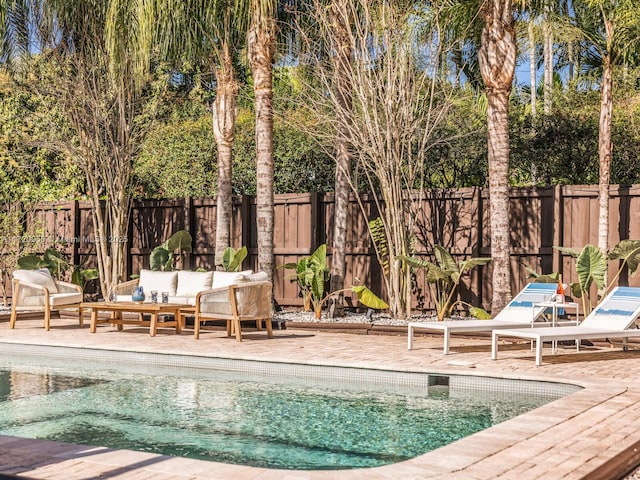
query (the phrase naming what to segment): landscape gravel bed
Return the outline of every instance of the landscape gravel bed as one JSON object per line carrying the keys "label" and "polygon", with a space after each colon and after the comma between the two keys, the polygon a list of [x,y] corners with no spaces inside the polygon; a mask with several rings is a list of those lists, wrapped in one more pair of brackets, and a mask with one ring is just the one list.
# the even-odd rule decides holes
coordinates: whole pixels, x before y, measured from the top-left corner
{"label": "landscape gravel bed", "polygon": [[308,312],[293,310],[284,310],[274,313],[274,320],[287,323],[309,323],[350,324],[364,324],[394,326],[406,326],[409,321],[437,321],[437,317],[433,315],[414,315],[409,319],[396,319],[385,313],[374,313],[369,316],[365,313],[345,312],[345,317],[330,318],[324,311],[320,320],[316,319],[314,312]]}

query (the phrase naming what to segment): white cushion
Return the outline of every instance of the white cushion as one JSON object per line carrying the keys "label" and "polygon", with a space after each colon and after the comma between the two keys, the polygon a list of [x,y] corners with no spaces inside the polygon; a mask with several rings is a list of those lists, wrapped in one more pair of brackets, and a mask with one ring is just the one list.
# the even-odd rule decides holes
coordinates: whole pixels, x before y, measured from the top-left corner
{"label": "white cushion", "polygon": [[170,296],[175,296],[177,287],[178,277],[178,271],[155,271],[143,269],[140,273],[139,285],[142,286],[146,297],[150,300],[151,295],[150,292],[156,290],[160,298],[161,292],[168,292]]}
{"label": "white cushion", "polygon": [[206,290],[211,288],[214,273],[211,271],[206,272],[184,271],[178,271],[178,279],[176,295],[178,297],[194,297],[201,291]]}
{"label": "white cushion", "polygon": [[229,272],[217,271],[213,272],[213,277],[212,288],[217,288],[224,287],[242,282],[244,281],[245,276],[253,273],[251,269],[246,271],[238,272]]}
{"label": "white cushion", "polygon": [[195,306],[196,301],[195,297],[189,296],[170,296],[168,300],[169,303],[183,304],[186,305]]}
{"label": "white cushion", "polygon": [[49,300],[51,307],[59,307],[65,305],[75,304],[83,302],[83,295],[78,292],[69,292],[67,293],[58,293],[50,295]]}
{"label": "white cushion", "polygon": [[57,293],[58,289],[48,269],[43,268],[36,270],[17,270],[13,272],[13,277],[23,282],[41,286],[48,289],[49,293]]}

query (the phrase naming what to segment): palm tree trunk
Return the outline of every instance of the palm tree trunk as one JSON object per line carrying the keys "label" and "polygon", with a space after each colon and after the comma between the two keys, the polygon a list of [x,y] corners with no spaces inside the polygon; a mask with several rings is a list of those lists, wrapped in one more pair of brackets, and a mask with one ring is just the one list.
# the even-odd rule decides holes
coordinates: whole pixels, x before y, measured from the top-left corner
{"label": "palm tree trunk", "polygon": [[273,13],[275,9],[271,0],[267,0],[254,9],[252,23],[248,37],[248,49],[254,84],[256,127],[257,201],[256,214],[258,253],[258,269],[267,273],[269,280],[273,281],[274,257],[274,171],[273,148],[273,115],[272,68],[275,45],[275,21]]}
{"label": "palm tree trunk", "polygon": [[[613,80],[612,71],[613,67],[611,53],[613,48],[614,34],[614,21],[605,17],[604,22],[606,37],[606,55],[603,55],[603,75],[601,87],[601,105],[599,123],[599,141],[598,145],[599,161],[599,223],[598,246],[605,254],[609,252],[609,200],[610,174],[612,154],[612,143],[611,138],[613,103]],[[605,271],[605,281],[609,275]]]}
{"label": "palm tree trunk", "polygon": [[534,18],[530,18],[528,26],[530,66],[530,94],[531,116],[535,119],[537,113],[536,109],[537,95],[537,87],[536,64],[536,58],[535,49],[536,45],[535,41],[534,22]]}
{"label": "palm tree trunk", "polygon": [[576,75],[579,70],[579,66],[577,64],[576,56],[575,51],[574,42],[570,41],[567,44],[567,50],[569,73],[569,79],[571,83],[576,79]]}
{"label": "palm tree trunk", "polygon": [[509,164],[509,142],[508,119],[509,99],[515,71],[516,49],[515,23],[512,2],[508,0],[486,0],[482,11],[485,22],[482,34],[479,55],[479,63],[488,98],[488,117],[487,121],[491,241],[491,252],[493,268],[493,293],[491,310],[494,315],[504,308],[510,297],[510,246],[508,174]]}
{"label": "palm tree trunk", "polygon": [[224,52],[222,64],[216,71],[216,76],[218,87],[213,112],[213,128],[218,154],[218,188],[216,208],[216,228],[215,261],[216,268],[222,268],[224,250],[230,246],[232,209],[232,176],[233,146],[236,122],[236,107],[238,87],[234,74],[231,56],[228,47]]}
{"label": "palm tree trunk", "polygon": [[[530,96],[531,116],[533,121],[533,125],[531,135],[535,138],[535,120],[537,116],[537,90],[536,59],[535,22],[535,18],[532,13],[528,26],[529,46],[530,68]],[[536,185],[538,181],[537,159],[531,159],[531,181],[533,185]]]}
{"label": "palm tree trunk", "polygon": [[612,87],[613,82],[612,75],[612,68],[610,56],[604,56],[603,76],[601,88],[601,106],[599,122],[599,142],[598,146],[599,160],[599,225],[598,246],[604,252],[608,252],[609,248],[609,198],[610,174],[612,151],[611,133],[613,104]]}
{"label": "palm tree trunk", "polygon": [[[349,182],[349,178],[351,166],[351,155],[349,149],[350,142],[348,141],[352,111],[352,89],[350,72],[351,50],[349,39],[349,26],[345,15],[341,15],[335,2],[330,10],[335,28],[336,55],[335,59],[334,84],[337,102],[336,116],[337,128],[335,143],[336,153],[335,190],[334,219],[330,291],[339,291],[345,289],[344,280],[346,267],[345,262],[346,255],[349,200],[351,189]],[[334,301],[334,306],[331,310],[331,316],[344,316],[342,292]]]}
{"label": "palm tree trunk", "polygon": [[492,312],[497,313],[508,303],[510,290],[510,238],[509,215],[509,185],[508,180],[509,158],[509,139],[508,124],[509,90],[492,91],[488,98],[488,124],[489,138],[488,142],[490,213],[491,245],[491,253],[493,269],[493,289]]}
{"label": "palm tree trunk", "polygon": [[551,0],[546,0],[545,5],[545,13],[543,27],[543,33],[544,37],[543,41],[544,65],[544,84],[543,99],[544,115],[551,115],[553,96],[553,34],[550,22],[550,13],[551,7],[549,3]]}

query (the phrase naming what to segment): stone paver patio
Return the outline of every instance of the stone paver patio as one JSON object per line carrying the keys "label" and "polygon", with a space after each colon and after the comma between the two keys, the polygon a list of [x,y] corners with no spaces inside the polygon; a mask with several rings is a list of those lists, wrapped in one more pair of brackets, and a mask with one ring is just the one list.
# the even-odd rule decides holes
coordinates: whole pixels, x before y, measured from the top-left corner
{"label": "stone paver patio", "polygon": [[77,328],[77,320],[64,318],[52,320],[53,329],[47,333],[41,326],[41,320],[19,320],[16,329],[10,330],[7,322],[0,322],[0,343],[9,343],[200,355],[224,358],[260,360],[323,365],[333,365],[435,373],[462,374],[565,382],[581,385],[584,389],[528,413],[409,461],[372,469],[325,471],[289,471],[247,467],[143,453],[0,436],[0,474],[11,474],[36,479],[92,479],[96,478],[149,479],[409,479],[544,479],[615,478],[620,466],[637,458],[629,455],[629,449],[640,440],[640,350],[623,351],[619,348],[604,345],[576,352],[574,347],[561,348],[554,355],[546,348],[542,367],[536,367],[528,344],[512,344],[508,341],[501,347],[499,361],[490,360],[490,337],[452,337],[452,355],[442,356],[442,337],[417,336],[412,352],[407,350],[405,336],[332,333],[290,329],[274,332],[275,339],[267,340],[264,332],[248,333],[242,343],[226,337],[223,331],[206,332],[195,342],[189,329],[180,335],[164,330],[152,339],[146,329],[128,328],[120,332],[111,326],[99,327],[97,334],[89,334],[89,327]]}

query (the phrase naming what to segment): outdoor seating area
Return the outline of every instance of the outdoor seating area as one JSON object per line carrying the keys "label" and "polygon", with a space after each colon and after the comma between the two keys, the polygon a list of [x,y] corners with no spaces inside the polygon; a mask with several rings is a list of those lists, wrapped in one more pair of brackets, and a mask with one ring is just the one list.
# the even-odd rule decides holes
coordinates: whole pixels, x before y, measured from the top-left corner
{"label": "outdoor seating area", "polygon": [[[155,336],[159,327],[175,329],[175,334],[180,334],[185,325],[187,317],[193,317],[194,327],[194,339],[199,339],[202,324],[207,322],[222,321],[226,323],[227,336],[234,335],[237,341],[242,341],[242,323],[248,321],[253,322],[257,330],[265,328],[268,339],[273,337],[271,311],[272,285],[265,272],[254,272],[250,270],[238,272],[210,271],[155,271],[143,269],[138,278],[115,286],[111,300],[95,302],[83,302],[82,288],[73,284],[54,280],[47,268],[36,270],[15,270],[13,284],[15,299],[12,305],[9,327],[13,330],[21,312],[43,311],[45,330],[50,330],[51,313],[60,310],[77,310],[79,319],[79,326],[82,327],[85,310],[91,313],[90,333],[96,333],[98,324],[116,325],[120,331],[126,325],[149,327],[150,336]],[[134,290],[139,287],[147,293],[142,300],[135,301]],[[108,317],[100,316],[108,312]]]}
{"label": "outdoor seating area", "polygon": [[[254,272],[250,270],[238,272],[208,271],[154,271],[143,269],[137,279],[120,284],[115,287],[115,298],[113,303],[122,305],[131,304],[134,291],[138,286],[146,293],[141,307],[132,307],[129,311],[148,313],[144,307],[158,301],[157,295],[161,294],[162,302],[176,306],[176,316],[180,325],[189,314],[194,314],[194,339],[199,339],[202,322],[222,320],[227,324],[227,336],[235,335],[237,341],[242,341],[242,322],[251,321],[255,323],[257,329],[261,330],[264,322],[268,337],[272,339],[271,310],[272,284],[268,281],[266,272]],[[155,328],[152,327],[150,333],[155,335]],[[121,306],[120,310],[126,309]]]}
{"label": "outdoor seating area", "polygon": [[213,320],[225,320],[227,336],[235,335],[237,341],[242,341],[242,322],[255,322],[256,328],[261,331],[264,322],[268,338],[272,338],[271,300],[272,284],[267,281],[252,281],[204,291],[197,294],[194,315],[194,338],[199,340],[202,323]]}

